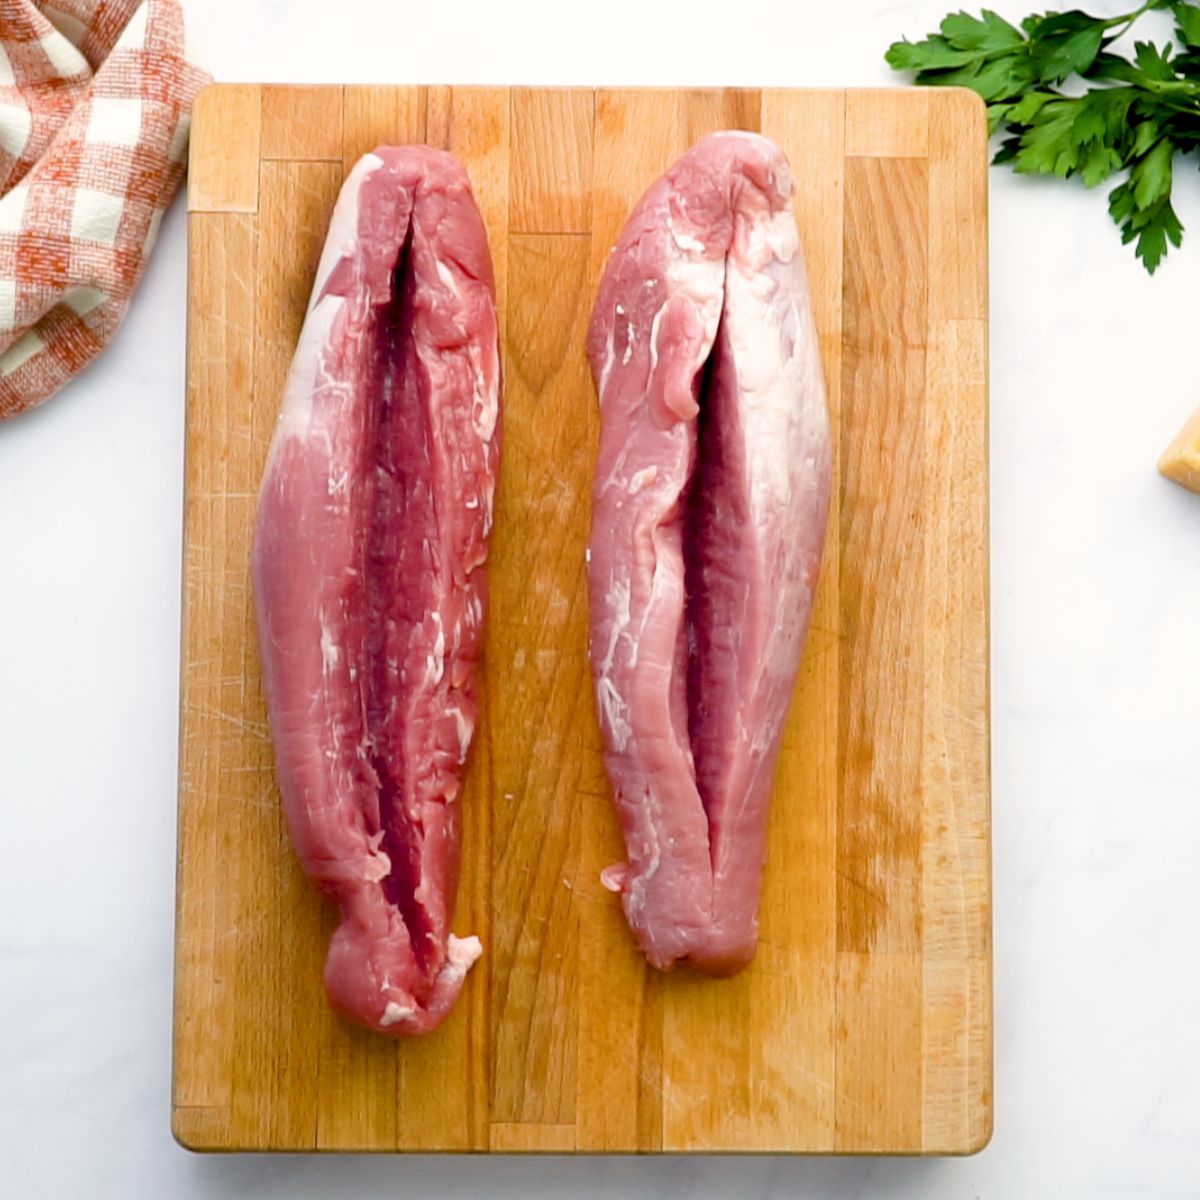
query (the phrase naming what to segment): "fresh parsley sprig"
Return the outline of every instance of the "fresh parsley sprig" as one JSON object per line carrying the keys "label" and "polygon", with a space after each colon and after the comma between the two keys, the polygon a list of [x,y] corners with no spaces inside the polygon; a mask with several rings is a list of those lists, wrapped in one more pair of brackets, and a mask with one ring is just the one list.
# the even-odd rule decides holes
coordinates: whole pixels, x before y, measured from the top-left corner
{"label": "fresh parsley sprig", "polygon": [[[1028,16],[1018,28],[988,9],[977,18],[962,11],[945,17],[938,32],[919,42],[898,41],[889,48],[885,59],[896,70],[916,73],[917,84],[966,86],[986,101],[990,131],[1005,135],[994,161],[1011,163],[1017,173],[1078,177],[1091,188],[1122,172],[1128,172],[1109,194],[1109,209],[1125,243],[1136,241],[1135,253],[1152,274],[1172,246],[1180,246],[1184,230],[1171,204],[1172,176],[1176,158],[1200,150],[1200,5],[1178,0],[1148,0],[1141,7],[1119,16],[1102,19],[1077,10]],[[1111,44],[1151,10],[1170,10],[1175,20],[1173,43],[1136,42],[1132,60],[1110,51]],[[1067,94],[1061,87],[1073,76],[1087,84],[1081,94]]]}

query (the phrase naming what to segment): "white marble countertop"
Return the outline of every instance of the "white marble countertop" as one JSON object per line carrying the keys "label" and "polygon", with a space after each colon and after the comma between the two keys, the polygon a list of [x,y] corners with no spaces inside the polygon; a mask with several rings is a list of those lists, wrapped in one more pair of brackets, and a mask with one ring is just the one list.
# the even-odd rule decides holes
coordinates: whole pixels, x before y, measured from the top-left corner
{"label": "white marble countertop", "polygon": [[[1200,869],[1200,635],[1200,501],[1156,476],[1154,460],[1200,397],[1195,354],[1200,288],[1200,182],[1189,168],[1176,189],[1189,240],[1151,280],[1117,239],[1100,194],[991,172],[991,405],[996,1013],[996,1137],[979,1157],[961,1160],[511,1160],[190,1156],[168,1134],[183,411],[185,218],[177,203],[126,324],[102,359],[46,408],[0,427],[0,1189],[15,1200],[475,1196],[749,1196],[1055,1200],[1200,1196]],[[411,5],[362,0],[184,0],[196,56],[222,80],[885,85],[896,82],[880,58],[895,36],[925,34],[955,2],[744,0],[733,10],[712,0],[610,0],[580,16],[562,0]],[[1038,5],[991,0],[1013,19]],[[1123,5],[1092,0],[1085,7],[1115,13]]]}

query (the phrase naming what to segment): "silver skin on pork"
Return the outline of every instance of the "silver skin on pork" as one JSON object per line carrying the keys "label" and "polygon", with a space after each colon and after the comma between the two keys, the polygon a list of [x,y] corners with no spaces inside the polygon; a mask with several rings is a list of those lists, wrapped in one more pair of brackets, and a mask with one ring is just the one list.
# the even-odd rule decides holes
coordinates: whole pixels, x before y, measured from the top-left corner
{"label": "silver skin on pork", "polygon": [[730,132],[702,140],[651,186],[631,215],[603,273],[586,345],[602,412],[589,549],[590,651],[606,763],[629,860],[604,872],[604,883],[621,893],[626,918],[649,962],[662,970],[681,962],[717,975],[743,968],[754,956],[768,812],[780,740],[807,633],[823,549],[831,473],[830,433],[817,336],[798,235],[791,209],[792,175],[783,151],[761,135]]}
{"label": "silver skin on pork", "polygon": [[389,1034],[424,1034],[445,1018],[481,950],[478,939],[450,934],[459,871],[462,779],[477,716],[474,677],[484,622],[485,570],[498,451],[499,360],[491,262],[485,229],[462,166],[451,155],[425,147],[380,147],[351,170],[336,204],[268,457],[254,530],[253,577],[263,669],[281,795],[293,846],[305,871],[341,908],[324,975],[333,1007],[368,1027]]}

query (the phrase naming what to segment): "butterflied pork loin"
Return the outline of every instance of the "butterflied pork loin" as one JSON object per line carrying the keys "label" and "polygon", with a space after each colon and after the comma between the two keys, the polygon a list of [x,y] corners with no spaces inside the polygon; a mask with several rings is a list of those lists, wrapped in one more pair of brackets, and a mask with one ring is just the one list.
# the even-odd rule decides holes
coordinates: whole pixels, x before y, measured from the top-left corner
{"label": "butterflied pork loin", "polygon": [[324,975],[333,1006],[364,1025],[392,1034],[419,1034],[434,1028],[451,1008],[481,948],[478,939],[450,934],[460,859],[460,787],[477,715],[473,679],[484,614],[484,570],[496,468],[499,372],[491,264],[485,230],[462,166],[448,154],[422,147],[381,148],[363,158],[349,175],[337,201],[267,461],[254,538],[253,575],[264,676],[281,795],[292,840],[303,869],[341,908]]}
{"label": "butterflied pork loin", "polygon": [[590,652],[609,774],[629,860],[604,872],[649,962],[665,970],[680,960],[714,974],[733,973],[753,958],[769,802],[780,739],[807,631],[822,553],[830,483],[830,437],[818,345],[798,236],[790,206],[792,175],[779,147],[757,135],[722,132],[700,142],[651,187],[629,219],[603,275],[586,347],[602,407],[589,554]]}

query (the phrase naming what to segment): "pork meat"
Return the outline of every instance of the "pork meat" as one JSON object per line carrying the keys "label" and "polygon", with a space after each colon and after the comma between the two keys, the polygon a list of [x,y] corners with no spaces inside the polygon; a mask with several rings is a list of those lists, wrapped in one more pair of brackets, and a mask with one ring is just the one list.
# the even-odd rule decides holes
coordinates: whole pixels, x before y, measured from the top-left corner
{"label": "pork meat", "polygon": [[305,872],[341,907],[324,974],[334,1007],[367,1027],[393,1034],[419,1034],[434,1028],[453,1004],[481,948],[478,939],[450,934],[460,859],[460,789],[477,713],[473,684],[486,598],[484,569],[497,463],[499,365],[491,263],[485,229],[462,167],[451,155],[424,147],[381,147],[354,166],[337,200],[267,460],[254,536],[253,577],[265,684],[279,785],[292,842]]}
{"label": "pork meat", "polygon": [[798,235],[790,207],[793,177],[780,148],[757,134],[719,133],[700,142],[649,188],[629,219],[604,271],[586,345],[602,411],[589,552],[590,652],[607,766],[629,859],[605,873],[649,962],[663,970],[682,960],[714,975],[736,972],[753,958],[769,802],[781,734],[805,641],[822,554],[831,475],[829,426],[818,344]]}

